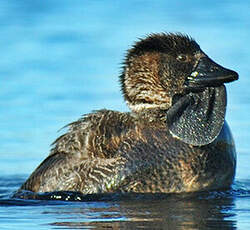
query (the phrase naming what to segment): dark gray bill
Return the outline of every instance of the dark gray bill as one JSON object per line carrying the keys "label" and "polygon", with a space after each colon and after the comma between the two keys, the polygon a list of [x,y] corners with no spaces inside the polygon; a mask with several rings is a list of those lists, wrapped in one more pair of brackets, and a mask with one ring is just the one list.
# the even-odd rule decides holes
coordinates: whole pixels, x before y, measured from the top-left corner
{"label": "dark gray bill", "polygon": [[176,99],[176,103],[173,97],[173,106],[167,111],[167,121],[170,132],[173,136],[188,144],[199,146],[206,145],[214,141],[219,134],[224,123],[226,107],[226,90],[223,84],[227,82],[230,82],[238,79],[238,74],[234,71],[225,68],[212,61],[208,56],[203,56],[199,61],[194,71],[187,78],[184,84],[186,94]]}
{"label": "dark gray bill", "polygon": [[211,86],[214,87],[222,85],[224,83],[230,82],[238,79],[238,75],[235,71],[227,69],[219,65],[206,56],[206,57],[201,58],[198,64],[193,72],[187,78],[185,83],[185,87],[188,89],[197,89]]}

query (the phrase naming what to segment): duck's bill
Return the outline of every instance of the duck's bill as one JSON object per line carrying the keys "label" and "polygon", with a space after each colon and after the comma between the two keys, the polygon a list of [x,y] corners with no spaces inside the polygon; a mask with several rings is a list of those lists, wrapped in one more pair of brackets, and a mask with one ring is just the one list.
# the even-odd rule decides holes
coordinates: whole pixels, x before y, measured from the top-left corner
{"label": "duck's bill", "polygon": [[186,80],[185,85],[187,92],[176,100],[173,100],[173,104],[167,112],[167,125],[172,136],[188,144],[196,146],[203,146],[212,143],[218,136],[224,124],[226,105],[226,89],[224,84],[238,79],[238,74],[234,71],[225,68],[212,61],[209,57],[205,56],[200,59],[200,60],[192,73]]}
{"label": "duck's bill", "polygon": [[185,84],[186,88],[191,90],[194,89],[198,89],[206,87],[213,87],[220,86],[225,83],[231,82],[238,79],[238,75],[235,71],[227,69],[221,66],[214,62],[208,57],[207,56],[202,58],[201,58],[194,71],[188,76],[186,81]]}

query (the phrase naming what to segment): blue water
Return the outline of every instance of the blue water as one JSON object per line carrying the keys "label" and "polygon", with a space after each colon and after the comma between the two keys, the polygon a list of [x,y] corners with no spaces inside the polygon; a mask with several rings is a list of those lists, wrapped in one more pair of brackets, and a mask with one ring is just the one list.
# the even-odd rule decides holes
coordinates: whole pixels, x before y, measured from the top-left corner
{"label": "blue water", "polygon": [[[0,4],[0,168],[0,229],[87,229],[91,228],[132,229],[144,228],[151,229],[250,229],[250,136],[249,132],[250,122],[250,96],[249,92],[250,54],[250,2],[245,0],[233,1],[162,1],[105,1],[29,0],[2,0]],[[198,194],[190,197],[170,196],[164,197],[136,198],[126,197],[86,198],[79,197],[79,201],[43,200],[27,200],[10,198],[14,192],[49,152],[50,145],[63,131],[56,132],[66,124],[78,119],[82,114],[102,108],[124,111],[128,110],[120,93],[118,77],[125,52],[135,40],[150,33],[163,31],[170,32],[184,32],[195,38],[205,52],[218,63],[239,73],[239,81],[227,85],[228,103],[226,118],[231,128],[236,143],[238,158],[236,179],[232,190],[219,193]]]}

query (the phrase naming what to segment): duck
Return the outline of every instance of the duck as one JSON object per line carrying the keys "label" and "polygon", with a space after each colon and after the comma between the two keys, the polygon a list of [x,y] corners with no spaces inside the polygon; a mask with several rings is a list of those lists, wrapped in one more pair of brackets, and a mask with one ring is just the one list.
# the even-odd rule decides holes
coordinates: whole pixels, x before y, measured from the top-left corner
{"label": "duck", "polygon": [[122,71],[119,77],[122,94],[131,112],[122,112],[103,109],[86,114],[76,121],[69,124],[67,132],[55,140],[49,154],[21,186],[20,190],[26,190],[34,192],[75,191],[83,194],[110,193],[183,193],[227,189],[231,187],[235,176],[236,160],[236,152],[234,140],[228,124],[225,120],[227,97],[225,84],[239,79],[237,73],[218,64],[206,55],[195,40],[185,33],[160,33],[150,34],[134,43],[125,55]]}

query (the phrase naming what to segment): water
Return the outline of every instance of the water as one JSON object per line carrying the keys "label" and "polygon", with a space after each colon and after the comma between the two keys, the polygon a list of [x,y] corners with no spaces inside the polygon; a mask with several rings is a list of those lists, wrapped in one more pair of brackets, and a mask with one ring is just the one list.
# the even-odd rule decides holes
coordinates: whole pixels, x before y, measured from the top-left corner
{"label": "water", "polygon": [[[76,1],[58,0],[43,1],[17,0],[7,1],[1,0],[0,5],[0,45],[1,49],[0,72],[0,223],[0,229],[89,229],[93,228],[130,229],[146,228],[151,229],[250,229],[250,173],[249,166],[250,156],[249,113],[250,109],[249,78],[250,48],[248,44],[250,35],[250,3],[244,0],[234,1],[170,1]],[[118,195],[102,197],[85,197],[75,194],[68,194],[67,200],[77,199],[75,201],[61,201],[59,195],[48,202],[43,195],[39,200],[10,198],[13,193],[49,152],[51,142],[63,132],[55,132],[66,124],[93,110],[103,108],[124,111],[128,110],[122,98],[117,77],[120,73],[120,68],[125,52],[136,39],[149,33],[162,31],[184,32],[194,37],[208,55],[223,66],[236,70],[240,76],[240,80],[227,86],[228,98],[227,118],[236,142],[238,157],[236,180],[231,191],[189,195],[187,196],[142,196],[122,197]]]}

